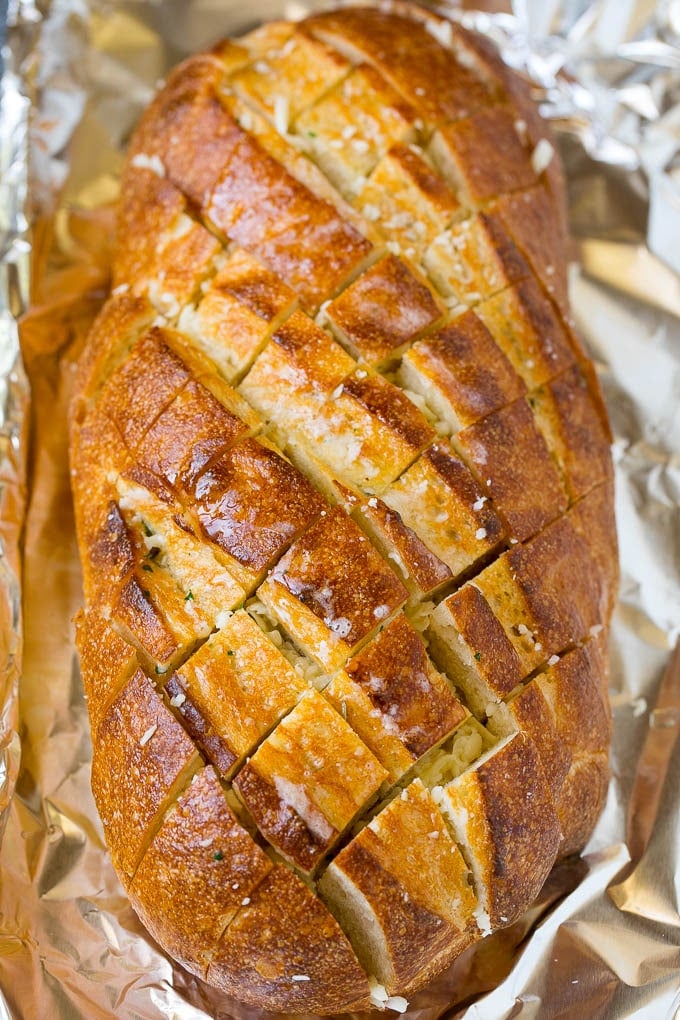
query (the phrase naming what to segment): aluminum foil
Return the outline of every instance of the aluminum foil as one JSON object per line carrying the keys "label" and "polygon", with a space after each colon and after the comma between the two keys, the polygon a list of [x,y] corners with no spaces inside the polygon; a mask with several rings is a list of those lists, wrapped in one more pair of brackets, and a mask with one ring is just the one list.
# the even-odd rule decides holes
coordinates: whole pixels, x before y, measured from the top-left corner
{"label": "aluminum foil", "polygon": [[[253,1019],[257,1013],[226,1000],[170,962],[137,921],[111,869],[89,789],[90,744],[80,682],[73,654],[71,619],[81,600],[69,491],[64,419],[75,359],[107,288],[113,201],[125,140],[167,67],[188,52],[274,16],[300,16],[317,4],[295,0],[133,0],[117,3],[86,0],[10,0],[0,119],[0,827],[6,827],[0,857],[0,1020],[102,1018]],[[555,124],[568,173],[575,262],[571,279],[574,314],[599,368],[615,434],[618,521],[623,578],[612,638],[611,698],[614,718],[613,773],[607,808],[582,858],[555,868],[535,906],[519,923],[489,939],[410,1003],[409,1015],[419,1020],[589,1017],[667,1020],[680,1016],[680,654],[672,655],[680,630],[680,0],[516,0],[511,11],[447,10],[496,38],[509,62],[532,77],[544,112]],[[25,377],[17,358],[19,317],[24,362],[33,393],[29,413]],[[18,583],[23,574],[23,636]]]}

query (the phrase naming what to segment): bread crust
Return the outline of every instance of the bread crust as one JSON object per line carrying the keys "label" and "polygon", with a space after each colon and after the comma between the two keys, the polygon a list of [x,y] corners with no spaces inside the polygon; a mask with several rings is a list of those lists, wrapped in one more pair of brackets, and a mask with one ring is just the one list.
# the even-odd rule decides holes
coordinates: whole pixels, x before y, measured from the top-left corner
{"label": "bread crust", "polygon": [[560,164],[524,81],[507,69],[489,41],[420,7],[395,3],[327,12],[294,24],[276,22],[189,59],[172,71],[134,133],[122,180],[112,294],[94,325],[78,368],[70,425],[74,501],[86,604],[76,623],[93,743],[92,785],[114,864],[138,914],[165,951],[200,978],[260,1010],[324,1014],[364,1010],[412,993],[490,930],[508,924],[530,905],[557,858],[583,848],[606,798],[610,720],[606,697],[606,639],[618,578],[608,423],[597,379],[568,319],[563,181]]}

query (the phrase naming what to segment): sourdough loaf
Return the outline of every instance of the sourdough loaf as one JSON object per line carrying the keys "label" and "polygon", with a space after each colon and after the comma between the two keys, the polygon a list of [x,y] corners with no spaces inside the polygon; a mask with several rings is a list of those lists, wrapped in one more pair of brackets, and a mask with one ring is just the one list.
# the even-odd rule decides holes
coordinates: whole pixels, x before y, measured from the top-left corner
{"label": "sourdough loaf", "polygon": [[123,176],[113,286],[80,361],[71,424],[73,485],[86,605],[77,622],[77,639],[92,728],[92,786],[114,865],[135,909],[160,944],[189,970],[242,1001],[270,1010],[332,1014],[402,1001],[482,936],[515,920],[534,899],[557,858],[582,848],[601,809],[607,785],[606,642],[617,573],[608,426],[593,370],[572,329],[567,303],[563,181],[557,156],[523,82],[505,67],[487,40],[413,6],[397,4],[320,14],[297,24],[272,23],[184,62],[170,76],[134,134]]}

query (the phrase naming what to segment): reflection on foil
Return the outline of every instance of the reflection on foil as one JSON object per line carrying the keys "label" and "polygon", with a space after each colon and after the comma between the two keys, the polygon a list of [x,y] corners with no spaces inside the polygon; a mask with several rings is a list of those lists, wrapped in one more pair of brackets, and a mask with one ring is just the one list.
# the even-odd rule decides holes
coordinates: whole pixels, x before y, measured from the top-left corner
{"label": "reflection on foil", "polygon": [[19,766],[17,686],[21,659],[21,616],[19,543],[24,505],[25,416],[27,397],[26,382],[20,360],[16,318],[24,311],[28,296],[28,273],[30,252],[25,213],[28,144],[27,133],[28,101],[22,93],[20,79],[8,65],[0,83],[0,840],[8,817],[8,807],[13,791]]}
{"label": "reflection on foil", "polygon": [[[89,789],[90,743],[69,623],[81,600],[69,491],[64,418],[75,357],[108,286],[108,256],[121,153],[133,125],[168,67],[187,52],[281,14],[298,18],[319,4],[288,0],[42,0],[9,0],[10,41],[0,123],[0,818],[6,829],[0,860],[0,1018],[256,1019],[257,1011],[230,1002],[167,960],[137,920],[111,869]],[[408,1015],[419,1020],[502,1020],[509,1017],[670,1018],[678,1016],[680,845],[680,665],[669,655],[680,634],[680,167],[680,0],[516,0],[511,13],[451,12],[497,39],[508,61],[531,76],[544,111],[555,123],[569,178],[571,228],[584,264],[570,278],[575,319],[597,363],[614,430],[622,583],[612,640],[613,779],[603,817],[582,859],[559,864],[530,912],[508,929],[489,938],[412,1001]],[[22,322],[22,346],[33,397],[23,564],[24,639],[21,713],[22,759],[19,772],[16,682],[19,654],[19,540],[22,524],[26,386],[17,359],[16,317],[26,308],[29,269],[24,214],[28,89],[33,100],[31,217],[33,229],[31,310]]]}

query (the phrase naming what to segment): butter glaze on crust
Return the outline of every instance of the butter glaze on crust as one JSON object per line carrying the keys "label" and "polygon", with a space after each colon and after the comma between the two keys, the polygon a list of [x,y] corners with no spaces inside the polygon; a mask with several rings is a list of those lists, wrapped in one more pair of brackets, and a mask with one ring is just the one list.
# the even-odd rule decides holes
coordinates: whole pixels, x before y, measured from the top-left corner
{"label": "butter glaze on crust", "polygon": [[563,183],[560,165],[524,82],[504,66],[490,42],[419,7],[396,1],[389,6],[327,12],[294,24],[275,22],[186,61],[171,73],[134,134],[122,182],[112,294],[95,323],[78,368],[71,420],[73,490],[86,602],[76,630],[93,739],[92,784],[112,859],[136,911],[159,943],[191,972],[258,1009],[317,1014],[364,1010],[414,992],[488,932],[509,923],[530,905],[557,858],[584,847],[606,798],[610,720],[606,696],[606,639],[618,578],[608,426],[597,379],[568,321]]}

